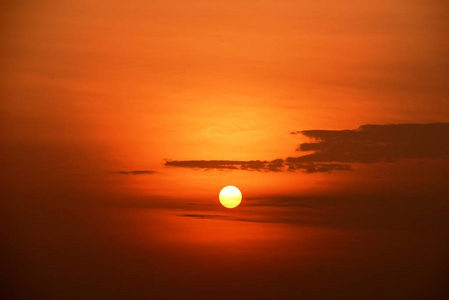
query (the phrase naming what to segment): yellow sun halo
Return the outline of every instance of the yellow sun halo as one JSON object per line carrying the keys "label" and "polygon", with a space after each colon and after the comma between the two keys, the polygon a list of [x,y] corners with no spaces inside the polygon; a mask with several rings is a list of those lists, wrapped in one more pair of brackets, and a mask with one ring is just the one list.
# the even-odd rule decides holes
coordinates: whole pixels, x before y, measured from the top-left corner
{"label": "yellow sun halo", "polygon": [[219,196],[219,200],[222,205],[227,208],[234,208],[238,206],[241,202],[242,198],[242,194],[238,188],[234,186],[226,186],[220,191]]}

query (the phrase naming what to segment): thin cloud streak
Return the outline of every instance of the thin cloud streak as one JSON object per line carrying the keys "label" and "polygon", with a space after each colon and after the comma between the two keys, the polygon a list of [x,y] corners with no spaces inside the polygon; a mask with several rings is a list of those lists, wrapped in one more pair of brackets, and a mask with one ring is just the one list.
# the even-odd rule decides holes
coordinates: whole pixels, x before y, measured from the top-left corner
{"label": "thin cloud streak", "polygon": [[214,169],[219,170],[243,170],[248,171],[271,172],[296,171],[301,171],[307,173],[320,173],[336,171],[348,171],[353,169],[348,165],[331,163],[296,163],[281,159],[277,159],[270,161],[262,161],[258,160],[250,161],[238,161],[216,160],[200,160],[178,161],[166,161],[165,166],[170,167],[201,169],[210,170]]}
{"label": "thin cloud streak", "polygon": [[151,170],[134,170],[132,171],[119,171],[113,172],[113,173],[125,175],[148,175],[157,173],[157,171]]}
{"label": "thin cloud streak", "polygon": [[293,220],[284,219],[270,218],[245,218],[229,216],[220,215],[204,214],[179,214],[178,217],[182,217],[191,218],[202,220],[212,220],[235,221],[241,222],[262,223],[295,223],[295,221]]}
{"label": "thin cloud streak", "polygon": [[278,159],[271,161],[263,161],[259,160],[245,161],[218,160],[200,160],[178,161],[171,161],[167,160],[164,166],[173,167],[193,168],[206,169],[220,169],[237,170],[260,171],[268,171],[277,172],[282,171],[283,167],[283,160]]}

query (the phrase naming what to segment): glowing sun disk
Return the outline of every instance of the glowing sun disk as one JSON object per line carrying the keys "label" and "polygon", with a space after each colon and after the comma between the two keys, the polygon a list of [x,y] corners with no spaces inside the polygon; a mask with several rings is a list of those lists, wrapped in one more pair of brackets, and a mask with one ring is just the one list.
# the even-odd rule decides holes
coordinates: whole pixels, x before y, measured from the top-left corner
{"label": "glowing sun disk", "polygon": [[227,208],[234,208],[238,206],[241,202],[242,198],[242,194],[238,188],[234,186],[226,186],[220,191],[219,196],[219,200],[222,205]]}

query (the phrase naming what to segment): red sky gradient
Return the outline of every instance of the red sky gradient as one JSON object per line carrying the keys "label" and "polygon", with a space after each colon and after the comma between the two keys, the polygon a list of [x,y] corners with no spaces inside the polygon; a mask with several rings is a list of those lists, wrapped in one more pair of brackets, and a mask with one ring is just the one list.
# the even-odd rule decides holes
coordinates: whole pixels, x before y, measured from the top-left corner
{"label": "red sky gradient", "polygon": [[[2,235],[6,299],[440,299],[448,295],[449,254],[449,170],[449,6],[447,1],[293,1],[243,0],[153,1],[17,1],[0,3],[0,143]],[[236,185],[243,193],[242,205],[229,211],[220,205],[217,193],[226,185]]]}

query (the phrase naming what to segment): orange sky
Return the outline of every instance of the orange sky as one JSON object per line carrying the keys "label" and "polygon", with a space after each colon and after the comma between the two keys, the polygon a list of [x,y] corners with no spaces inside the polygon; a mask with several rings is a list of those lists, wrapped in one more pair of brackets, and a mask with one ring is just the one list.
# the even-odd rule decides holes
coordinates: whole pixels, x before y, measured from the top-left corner
{"label": "orange sky", "polygon": [[[47,274],[50,279],[39,282],[41,296],[49,296],[51,284],[72,286],[55,275],[67,257],[61,256],[48,263],[55,269],[41,271],[52,252],[69,253],[71,243],[80,249],[81,265],[87,266],[104,251],[117,250],[102,260],[106,265],[124,253],[130,253],[127,262],[139,271],[129,273],[144,282],[148,260],[141,266],[136,262],[147,249],[161,260],[178,261],[185,272],[191,270],[194,282],[201,286],[203,272],[212,272],[208,264],[217,257],[229,260],[225,250],[210,254],[210,249],[225,248],[234,253],[230,256],[243,264],[235,269],[244,272],[245,261],[256,270],[264,269],[259,260],[273,260],[273,274],[283,274],[288,282],[286,296],[295,282],[294,278],[313,274],[334,286],[315,259],[300,276],[294,269],[303,263],[298,257],[331,260],[336,256],[347,263],[352,254],[358,257],[347,268],[330,263],[344,279],[362,265],[379,273],[388,271],[368,262],[362,242],[368,231],[388,228],[388,237],[376,234],[366,245],[380,244],[379,249],[395,248],[407,258],[413,256],[412,248],[425,242],[425,235],[418,234],[398,245],[397,228],[447,228],[447,163],[449,108],[449,72],[448,1],[351,1],[235,0],[159,1],[16,1],[0,3],[0,133],[3,200],[12,273],[30,280]],[[287,159],[314,153],[295,150],[302,144],[311,142],[313,147],[327,146],[326,142],[290,132],[309,130],[348,130],[357,137],[357,128],[366,125],[446,123],[439,132],[407,126],[391,140],[382,140],[382,134],[373,133],[375,145],[400,147],[392,152],[379,147],[380,154],[371,163],[355,158],[367,149],[355,139],[342,138],[333,133],[338,142],[323,150],[325,158],[306,161],[304,166],[327,164],[347,165],[350,171],[287,171]],[[168,167],[166,161],[268,161],[285,159],[283,171]],[[447,259],[439,254],[447,245],[433,230],[422,256],[435,258],[425,267],[423,280],[447,269]],[[244,200],[236,211],[223,210],[218,201],[218,191],[229,183],[241,188]],[[86,273],[70,263],[67,278],[106,276],[106,268]],[[176,264],[172,262],[165,266],[155,263],[163,278],[159,285],[182,278],[168,271]],[[337,149],[350,159],[330,159],[340,143],[348,150]],[[86,240],[99,242],[94,251],[81,241],[86,233]],[[304,295],[314,295],[318,282],[308,281],[311,287]],[[255,273],[254,286],[267,280]],[[41,240],[43,244],[35,253],[28,250]],[[398,262],[395,255],[387,254],[384,261]],[[246,295],[239,284],[230,289]],[[369,287],[369,274],[359,274]],[[152,174],[120,174],[139,170]],[[127,270],[123,261],[114,271]],[[120,287],[126,292],[129,283],[125,280]],[[91,290],[85,285],[78,296]],[[224,274],[232,272],[221,264]],[[175,251],[185,246],[184,255]],[[31,267],[16,261],[30,261]],[[196,270],[193,261],[203,265]],[[114,281],[103,280],[105,287]],[[436,222],[428,222],[437,213]],[[88,224],[97,229],[90,233]],[[410,277],[408,283],[420,278]]]}

